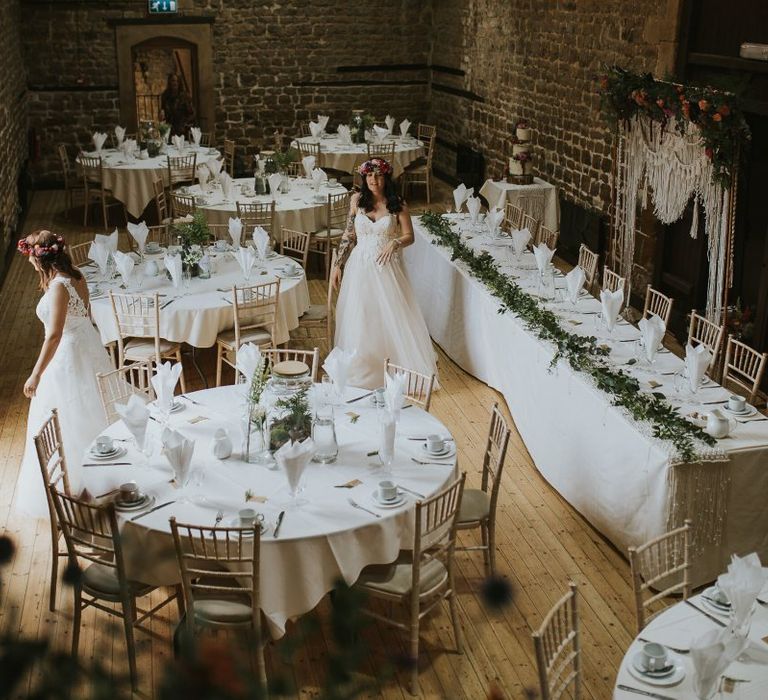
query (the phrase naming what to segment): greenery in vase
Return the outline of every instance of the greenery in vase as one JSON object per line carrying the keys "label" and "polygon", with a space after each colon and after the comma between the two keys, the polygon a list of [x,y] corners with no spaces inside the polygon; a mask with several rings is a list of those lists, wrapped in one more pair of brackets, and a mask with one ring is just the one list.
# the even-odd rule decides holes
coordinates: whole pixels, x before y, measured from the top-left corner
{"label": "greenery in vase", "polygon": [[298,153],[296,149],[290,148],[282,151],[276,151],[272,157],[279,171],[286,170],[289,164],[297,160],[298,158]]}
{"label": "greenery in vase", "polygon": [[312,418],[306,389],[297,392],[289,397],[278,400],[275,404],[276,408],[282,410],[285,414],[272,422],[270,428],[270,449],[274,451],[290,440],[299,441],[311,436]]}
{"label": "greenery in vase", "polygon": [[[251,414],[251,419],[254,420],[254,412],[259,406],[260,400],[269,377],[269,373],[266,368],[266,362],[264,357],[262,356],[254,371],[250,384],[248,398]],[[263,420],[264,415],[263,410],[259,417]]]}
{"label": "greenery in vase", "polygon": [[203,211],[197,211],[191,218],[187,217],[183,220],[177,221],[174,225],[174,229],[175,235],[181,239],[182,253],[182,260],[185,265],[195,265],[202,257],[202,248],[210,242],[210,230]]}

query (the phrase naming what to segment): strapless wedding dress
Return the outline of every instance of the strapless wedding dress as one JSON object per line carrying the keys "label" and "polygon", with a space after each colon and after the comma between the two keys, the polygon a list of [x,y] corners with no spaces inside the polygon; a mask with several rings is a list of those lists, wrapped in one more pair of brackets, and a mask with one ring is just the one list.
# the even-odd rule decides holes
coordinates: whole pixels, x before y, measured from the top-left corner
{"label": "strapless wedding dress", "polygon": [[58,276],[53,279],[37,305],[36,313],[48,331],[51,319],[51,293],[57,284],[64,286],[69,298],[63,334],[54,356],[42,375],[35,395],[30,402],[24,455],[17,483],[15,506],[17,511],[32,517],[48,517],[44,485],[33,439],[49,416],[51,409],[57,408],[72,492],[77,494],[80,488],[83,452],[107,425],[96,380],[96,373],[112,371],[109,357],[101,342],[100,336],[93,326],[86,307],[69,278]]}
{"label": "strapless wedding dress", "polygon": [[337,305],[335,345],[348,351],[356,349],[357,353],[350,369],[348,380],[349,385],[373,389],[384,385],[384,362],[386,358],[396,364],[428,374],[436,373],[436,357],[426,324],[404,271],[401,251],[397,251],[389,262],[382,266],[376,262],[376,257],[391,238],[396,237],[397,218],[389,214],[374,222],[359,209],[355,219],[356,244],[351,253],[345,268]]}

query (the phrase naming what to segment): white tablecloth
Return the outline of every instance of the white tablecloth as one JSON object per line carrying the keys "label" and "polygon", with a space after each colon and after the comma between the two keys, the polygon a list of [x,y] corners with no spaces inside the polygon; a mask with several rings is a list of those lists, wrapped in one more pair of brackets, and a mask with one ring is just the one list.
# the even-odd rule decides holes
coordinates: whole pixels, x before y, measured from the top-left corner
{"label": "white tablecloth", "polygon": [[[341,184],[334,187],[322,185],[318,190],[314,190],[310,181],[304,178],[290,179],[291,188],[288,193],[278,194],[275,200],[276,230],[272,236],[279,241],[281,228],[285,227],[293,230],[315,232],[326,226],[327,194],[339,194],[347,191]],[[206,203],[197,202],[197,208],[205,213],[207,221],[211,224],[227,224],[230,217],[238,216],[236,202],[247,203],[269,203],[273,200],[272,195],[246,196],[241,193],[244,186],[253,190],[254,178],[240,178],[235,181],[238,188],[236,200],[225,200],[220,186],[215,187],[204,195]],[[196,201],[202,194],[199,185],[189,188],[189,193],[195,195]]]}
{"label": "white tablecloth", "polygon": [[[539,472],[583,515],[622,551],[665,532],[672,503],[671,470],[689,467],[671,467],[667,444],[652,438],[649,427],[635,422],[625,411],[611,405],[610,398],[562,361],[550,368],[554,349],[536,338],[513,314],[498,315],[499,305],[483,285],[450,260],[449,250],[433,245],[421,224],[415,221],[416,241],[405,253],[406,269],[433,338],[459,366],[503,393],[519,431]],[[731,554],[755,551],[764,559],[768,559],[768,421],[739,424],[730,438],[719,441],[718,447],[728,453],[727,474],[730,478],[720,545],[705,544],[705,553],[695,562],[692,575],[697,584],[713,579],[724,568]],[[633,343],[613,343],[613,354],[626,371],[636,371],[625,363],[634,356]],[[570,314],[563,315],[577,323],[572,330],[594,336],[594,315]],[[658,372],[679,370],[683,363],[668,351],[657,358]],[[675,512],[694,520],[694,529],[702,515],[696,511],[696,500]],[[701,400],[715,400],[728,394],[716,386],[701,391]],[[579,311],[598,311],[601,305],[591,297],[579,302]],[[617,338],[638,337],[638,331],[627,325],[617,328]],[[658,390],[673,395],[671,376],[660,376]],[[707,410],[699,404],[682,405],[683,412]],[[534,269],[533,257],[527,253],[525,265]],[[650,391],[649,375],[644,375],[643,387]],[[695,468],[719,468],[719,464],[706,464]]]}
{"label": "white tablecloth", "polygon": [[[203,164],[220,156],[219,151],[205,147],[189,146],[180,154],[174,146],[167,146],[167,153],[153,158],[129,160],[124,154],[114,149],[105,149],[101,152],[104,188],[112,191],[115,198],[124,203],[128,213],[138,219],[155,196],[153,182],[160,174],[163,178],[164,185],[169,186],[167,156],[175,157],[197,153],[196,165]],[[96,151],[85,155],[97,156]]]}
{"label": "white tablecloth", "polygon": [[[320,139],[322,159],[322,167],[346,172],[353,173],[357,167],[367,159],[367,144],[347,144],[341,143],[336,135]],[[393,176],[397,178],[410,163],[424,155],[423,143],[413,138],[404,141],[397,137],[388,137],[384,144],[395,143],[394,170]],[[296,140],[305,143],[317,143],[317,138],[309,136],[300,138]]]}
{"label": "white tablecloth", "polygon": [[[181,285],[176,290],[166,276],[162,255],[146,256],[157,261],[161,273],[155,277],[142,277],[141,289],[135,286],[128,290],[135,293],[158,293],[166,295],[160,298],[160,337],[173,342],[184,342],[197,347],[212,347],[219,332],[233,328],[234,324],[231,289],[233,285],[246,286],[271,281],[283,273],[278,268],[286,263],[288,259],[278,256],[267,261],[267,274],[262,275],[255,267],[247,281],[238,263],[231,252],[223,253],[212,253],[214,270],[210,279],[193,278],[188,290]],[[275,343],[281,344],[289,341],[289,331],[299,326],[299,317],[309,309],[310,301],[306,277],[303,273],[300,277],[283,277],[281,281],[275,337]],[[119,293],[120,276],[108,284],[98,281],[98,288],[92,289],[91,312],[105,344],[117,340],[118,333],[110,300],[106,294],[109,289]],[[85,268],[91,270],[88,274],[89,280],[101,280],[100,274],[92,268]],[[161,306],[173,299],[167,306]]]}
{"label": "white tablecloth", "polygon": [[[309,464],[303,498],[309,501],[295,511],[285,507],[290,495],[284,473],[240,461],[241,423],[244,415],[243,386],[231,386],[197,392],[190,395],[198,404],[186,403],[185,410],[171,415],[171,426],[196,443],[192,464],[199,474],[199,482],[178,490],[168,483],[172,469],[158,451],[146,462],[127,441],[128,454],[116,461],[133,461],[135,466],[107,466],[83,469],[85,484],[91,493],[100,496],[128,480],[135,480],[144,491],[156,495],[157,505],[174,499],[175,503],[133,522],[123,521],[122,535],[128,576],[155,585],[171,585],[180,581],[168,520],[173,515],[180,521],[212,526],[218,509],[224,510],[224,524],[231,523],[240,508],[252,507],[263,514],[271,529],[262,537],[261,602],[273,636],[281,636],[287,620],[312,610],[340,577],[352,585],[365,565],[393,562],[401,548],[413,543],[413,495],[399,508],[378,508],[372,495],[383,474],[377,458],[365,456],[379,447],[377,413],[367,398],[336,409],[337,437],[340,449],[338,460],[330,465]],[[422,444],[405,438],[433,433],[450,435],[439,420],[415,406],[401,413],[392,478],[403,486],[429,497],[449,482],[455,473],[455,457],[444,459],[444,466],[414,464],[409,458],[423,456]],[[220,461],[211,456],[210,444],[217,428],[228,428],[236,450],[229,460]],[[129,437],[126,429],[120,421],[104,431],[114,437]],[[382,515],[379,519],[347,504],[348,497]],[[287,510],[277,540],[273,536],[274,522],[280,510]],[[246,489],[267,500],[263,503],[245,500]],[[363,483],[351,489],[335,487],[356,478]],[[344,399],[361,395],[362,390],[348,389]],[[348,410],[360,415],[356,423],[351,423]],[[190,419],[204,415],[205,421],[190,424]],[[150,421],[150,429],[158,433],[159,425]]]}
{"label": "white tablecloth", "polygon": [[[761,643],[761,639],[768,635],[768,608],[757,602],[752,619],[749,639],[761,644],[761,651],[749,652],[730,664],[724,672],[724,676],[750,682],[737,683],[733,694],[714,695],[716,699],[732,698],[736,700],[762,700],[768,696],[768,646]],[[691,642],[719,626],[704,615],[681,602],[666,610],[648,624],[639,637],[643,639],[683,650],[690,649]],[[659,686],[644,682],[634,677],[628,670],[628,666],[640,651],[644,643],[635,638],[622,661],[617,677],[613,700],[635,700],[642,696],[617,688],[621,685],[656,693],[675,699],[686,700],[697,698],[694,689],[694,667],[689,653],[675,653],[677,663],[684,668],[685,676],[678,684],[670,686]],[[728,618],[713,612],[698,595],[690,599],[693,604],[726,623]]]}
{"label": "white tablecloth", "polygon": [[536,177],[531,185],[521,185],[488,179],[480,190],[480,194],[485,197],[491,207],[496,207],[503,209],[507,202],[521,207],[527,213],[538,220],[551,230],[559,230],[559,203],[556,187],[540,178]]}

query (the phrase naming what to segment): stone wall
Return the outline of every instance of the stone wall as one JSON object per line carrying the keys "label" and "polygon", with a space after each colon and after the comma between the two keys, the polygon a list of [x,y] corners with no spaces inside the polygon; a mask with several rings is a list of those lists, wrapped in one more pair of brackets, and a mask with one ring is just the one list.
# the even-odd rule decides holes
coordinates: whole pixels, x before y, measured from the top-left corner
{"label": "stone wall", "polygon": [[[5,252],[15,235],[21,206],[17,185],[22,166],[27,156],[26,109],[26,79],[20,43],[20,16],[18,0],[6,0],[0,4],[0,94],[0,249]],[[0,255],[0,277],[3,273],[5,255]]]}

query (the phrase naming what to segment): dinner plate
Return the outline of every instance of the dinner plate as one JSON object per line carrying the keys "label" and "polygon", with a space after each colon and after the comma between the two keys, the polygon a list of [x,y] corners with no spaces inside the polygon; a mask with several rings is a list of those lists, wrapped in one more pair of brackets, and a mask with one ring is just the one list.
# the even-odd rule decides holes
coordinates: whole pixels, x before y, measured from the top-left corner
{"label": "dinner plate", "polygon": [[726,403],[722,408],[722,410],[731,415],[739,417],[749,417],[757,413],[757,409],[753,406],[748,404],[743,412],[737,412],[730,409]]}
{"label": "dinner plate", "polygon": [[92,447],[88,450],[89,457],[97,461],[108,461],[123,456],[127,451],[125,447],[120,445],[115,447],[115,449],[109,453],[102,453],[98,452]]}
{"label": "dinner plate", "polygon": [[[242,527],[239,517],[235,516],[228,521],[229,527],[233,527],[237,528]],[[262,536],[268,532],[270,528],[269,524],[263,521],[260,524],[261,528],[260,532]],[[244,538],[249,538],[253,536],[252,532],[245,532],[243,535]]]}
{"label": "dinner plate", "polygon": [[156,501],[156,496],[151,494],[143,494],[139,500],[128,503],[129,502],[123,502],[118,499],[114,500],[114,506],[117,511],[129,512],[141,510],[151,506]]}
{"label": "dinner plate", "polygon": [[626,667],[630,674],[641,682],[655,686],[674,686],[681,682],[685,677],[685,669],[677,655],[667,650],[669,663],[673,664],[673,670],[670,674],[659,677],[644,671],[638,670],[635,665],[635,659],[642,656],[642,652],[638,651],[631,661]]}
{"label": "dinner plate", "polygon": [[406,497],[404,493],[398,489],[398,497],[389,501],[383,501],[378,498],[378,488],[371,493],[371,499],[375,506],[381,508],[395,508],[403,505],[406,501]]}
{"label": "dinner plate", "polygon": [[450,443],[446,442],[443,451],[439,452],[432,452],[427,450],[426,442],[422,444],[422,448],[425,455],[432,458],[438,458],[438,459],[451,457],[451,456],[455,455],[456,451],[455,443],[451,442]]}

